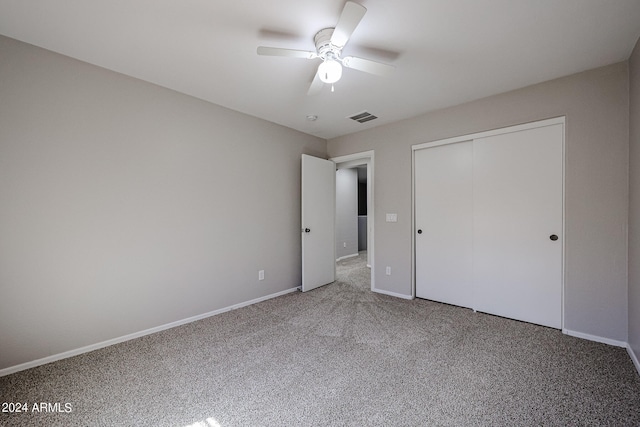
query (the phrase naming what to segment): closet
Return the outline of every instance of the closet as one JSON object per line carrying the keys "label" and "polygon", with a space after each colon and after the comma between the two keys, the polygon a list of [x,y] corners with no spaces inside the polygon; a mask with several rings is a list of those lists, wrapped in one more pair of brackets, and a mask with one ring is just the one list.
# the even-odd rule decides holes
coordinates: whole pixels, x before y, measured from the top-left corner
{"label": "closet", "polygon": [[417,297],[467,307],[479,311],[556,328],[562,328],[563,238],[563,161],[564,117],[414,146],[415,289]]}

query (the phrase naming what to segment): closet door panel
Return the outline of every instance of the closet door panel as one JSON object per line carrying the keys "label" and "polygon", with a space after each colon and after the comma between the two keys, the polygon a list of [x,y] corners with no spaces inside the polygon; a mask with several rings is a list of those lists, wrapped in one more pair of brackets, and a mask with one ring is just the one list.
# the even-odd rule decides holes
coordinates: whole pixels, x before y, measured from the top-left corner
{"label": "closet door panel", "polygon": [[415,152],[415,187],[416,297],[467,307],[472,307],[472,172],[473,150],[472,141],[458,143],[422,149]]}
{"label": "closet door panel", "polygon": [[473,183],[473,264],[475,308],[480,311],[561,329],[562,305],[562,181],[562,164],[563,124],[549,126],[482,138],[474,140]]}

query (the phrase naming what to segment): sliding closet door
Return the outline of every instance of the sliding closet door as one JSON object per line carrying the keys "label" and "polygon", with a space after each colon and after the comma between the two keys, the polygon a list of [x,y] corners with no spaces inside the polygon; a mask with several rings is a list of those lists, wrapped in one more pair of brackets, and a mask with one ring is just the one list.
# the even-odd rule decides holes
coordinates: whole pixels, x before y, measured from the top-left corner
{"label": "sliding closet door", "polygon": [[472,305],[472,172],[473,148],[471,140],[419,150],[415,151],[415,182],[416,270],[416,297],[468,307]]}
{"label": "sliding closet door", "polygon": [[482,138],[474,140],[473,195],[473,256],[474,286],[476,298],[475,308],[480,311],[561,329],[562,279],[562,192],[563,124],[548,126]]}

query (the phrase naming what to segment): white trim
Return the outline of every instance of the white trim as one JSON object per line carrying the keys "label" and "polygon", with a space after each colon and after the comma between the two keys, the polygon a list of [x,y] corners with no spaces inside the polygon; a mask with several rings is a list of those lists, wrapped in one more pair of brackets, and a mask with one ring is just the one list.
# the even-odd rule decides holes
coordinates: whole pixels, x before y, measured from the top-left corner
{"label": "white trim", "polygon": [[375,160],[375,154],[374,150],[362,152],[347,155],[330,158],[336,165],[336,169],[340,169],[344,167],[354,167],[362,165],[367,165],[367,215],[368,235],[367,250],[368,254],[367,265],[371,270],[371,290],[375,292],[375,201],[374,180]]}
{"label": "white trim", "polygon": [[412,147],[412,151],[427,148],[459,142],[499,135],[516,132],[524,130],[549,126],[557,124],[565,124],[565,116],[531,122],[518,125],[504,127],[476,133],[453,137],[445,139],[413,145]]}
{"label": "white trim", "polygon": [[640,373],[640,362],[637,357],[630,344],[628,342],[626,346],[627,350],[627,351],[633,362],[637,371],[639,375]]}
{"label": "white trim", "polygon": [[416,298],[416,238],[415,233],[416,235],[415,194],[415,176],[416,172],[415,165],[415,159],[416,151],[412,146],[411,159],[411,230],[411,265],[410,280],[411,294],[412,298]]}
{"label": "white trim", "polygon": [[373,287],[372,291],[378,293],[386,295],[403,299],[410,300],[414,299],[415,298],[411,295],[406,295],[380,289],[374,288]]}
{"label": "white trim", "polygon": [[338,262],[345,259],[356,257],[360,254],[359,253],[355,253],[355,254],[346,255],[338,258],[337,257],[336,262]]}
{"label": "white trim", "polygon": [[297,291],[296,287],[258,298],[209,312],[148,329],[119,337],[49,356],[28,362],[6,368],[0,370],[0,377],[60,360],[103,348],[134,339],[203,319],[264,301]]}
{"label": "white trim", "polygon": [[374,150],[357,153],[341,156],[331,158],[329,159],[333,161],[337,164],[340,163],[340,164],[354,161],[353,164],[349,164],[344,166],[349,168],[352,167],[366,164],[366,159],[369,158],[373,159],[374,155]]}
{"label": "white trim", "polygon": [[626,342],[612,339],[598,336],[580,332],[570,330],[562,328],[562,333],[571,336],[592,341],[606,344],[618,347],[627,347],[628,344]]}
{"label": "white trim", "polygon": [[566,268],[566,220],[566,134],[567,130],[566,121],[566,117],[562,116],[557,119],[562,125],[562,191],[562,232],[561,236],[562,240],[561,253],[561,320],[561,328],[564,328],[566,313],[565,306],[566,296],[565,298],[567,277]]}

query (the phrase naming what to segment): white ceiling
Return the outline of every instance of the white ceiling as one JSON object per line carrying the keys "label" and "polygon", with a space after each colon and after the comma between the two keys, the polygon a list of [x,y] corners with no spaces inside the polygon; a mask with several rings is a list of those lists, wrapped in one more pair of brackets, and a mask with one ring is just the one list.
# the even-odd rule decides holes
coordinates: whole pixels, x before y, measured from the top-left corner
{"label": "white ceiling", "polygon": [[[257,45],[314,50],[313,35],[321,29],[335,25],[346,0],[0,0],[0,34],[7,36],[270,121],[327,139],[434,110],[627,59],[640,33],[640,0],[354,0],[369,9],[342,53],[390,63],[397,68],[391,78],[381,78],[347,68],[332,94],[327,86],[317,97],[305,95],[319,62],[303,59],[257,56]],[[366,109],[380,118],[363,125],[345,118]],[[316,122],[306,121],[306,115],[318,115]]]}

